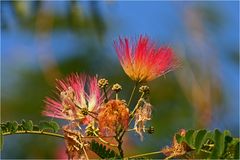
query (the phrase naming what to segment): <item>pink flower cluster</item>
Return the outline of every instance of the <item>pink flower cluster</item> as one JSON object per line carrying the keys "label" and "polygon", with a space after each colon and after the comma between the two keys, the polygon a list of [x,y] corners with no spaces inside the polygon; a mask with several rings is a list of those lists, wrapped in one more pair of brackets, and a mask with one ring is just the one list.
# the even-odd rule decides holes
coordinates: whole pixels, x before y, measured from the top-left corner
{"label": "pink flower cluster", "polygon": [[85,124],[87,124],[92,118],[93,117],[88,114],[83,113],[86,112],[93,113],[97,112],[100,106],[103,101],[103,97],[100,90],[97,85],[97,81],[96,77],[92,77],[81,74],[73,74],[69,76],[64,80],[57,80],[57,92],[58,96],[57,99],[53,99],[47,97],[45,101],[46,105],[44,112],[43,110],[43,115],[72,121],[78,120]]}
{"label": "pink flower cluster", "polygon": [[155,79],[173,70],[179,66],[179,62],[176,56],[173,51],[170,47],[161,47],[157,48],[155,43],[151,41],[150,40],[147,36],[140,36],[140,37],[137,42],[130,42],[130,40],[126,38],[122,39],[123,38],[119,38],[119,42],[115,41],[114,44],[119,60],[125,72],[131,79],[135,81],[140,82],[150,81]]}

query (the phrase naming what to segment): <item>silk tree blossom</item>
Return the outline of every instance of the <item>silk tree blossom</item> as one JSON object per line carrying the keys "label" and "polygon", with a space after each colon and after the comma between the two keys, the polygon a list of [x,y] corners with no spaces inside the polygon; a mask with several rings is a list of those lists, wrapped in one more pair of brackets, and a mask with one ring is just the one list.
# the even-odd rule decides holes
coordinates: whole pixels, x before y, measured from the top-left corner
{"label": "silk tree blossom", "polygon": [[129,118],[129,110],[124,102],[120,100],[110,100],[103,106],[101,108],[99,112],[98,117],[99,128],[101,136],[113,136],[117,135],[118,130],[121,129],[126,130],[128,126]]}
{"label": "silk tree blossom", "polygon": [[43,115],[56,118],[70,120],[70,121],[79,120],[84,124],[88,124],[92,119],[93,116],[94,118],[94,114],[98,111],[99,107],[103,101],[103,97],[100,90],[97,85],[97,79],[96,77],[92,77],[81,74],[72,74],[63,80],[57,80],[57,84],[58,98],[56,99],[49,98],[47,97],[45,101],[46,107],[45,105],[45,110],[43,111]]}
{"label": "silk tree blossom", "polygon": [[123,39],[119,37],[119,42],[115,41],[114,44],[119,60],[126,74],[133,80],[139,82],[150,81],[155,79],[173,70],[179,66],[179,62],[175,55],[173,51],[174,50],[169,47],[161,47],[157,48],[155,43],[150,41],[148,37],[146,36],[140,36],[140,37],[137,42],[133,43],[129,39],[125,38]]}

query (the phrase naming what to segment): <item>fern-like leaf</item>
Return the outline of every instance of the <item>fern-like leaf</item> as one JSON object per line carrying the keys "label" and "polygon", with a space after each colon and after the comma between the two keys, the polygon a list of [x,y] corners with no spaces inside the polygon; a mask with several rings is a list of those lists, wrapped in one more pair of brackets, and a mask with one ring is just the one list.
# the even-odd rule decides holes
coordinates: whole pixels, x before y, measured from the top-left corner
{"label": "fern-like leaf", "polygon": [[104,159],[108,158],[106,159],[113,158],[120,158],[120,156],[114,151],[110,149],[107,149],[106,146],[99,143],[94,140],[92,142],[91,140],[90,146],[91,150],[96,153],[99,157]]}
{"label": "fern-like leaf", "polygon": [[13,134],[21,132],[25,131],[24,132],[28,133],[32,131],[50,131],[56,133],[60,128],[57,122],[51,121],[42,121],[38,124],[32,124],[34,123],[30,120],[26,121],[27,120],[22,120],[21,123],[19,123],[15,121],[9,122],[11,121],[3,122],[1,123],[0,128],[0,141],[1,149],[2,151],[3,143],[3,136],[6,135]]}
{"label": "fern-like leaf", "polygon": [[195,155],[200,155],[201,151],[206,153],[203,155],[207,156],[202,158],[220,159],[218,158],[230,159],[234,159],[239,158],[239,142],[240,142],[239,138],[235,138],[231,137],[231,135],[230,131],[226,130],[223,132],[221,132],[217,129],[213,131],[199,130],[188,130],[185,135],[186,136],[181,136],[180,134],[176,134],[176,138],[179,144],[183,142],[187,144],[195,153]]}

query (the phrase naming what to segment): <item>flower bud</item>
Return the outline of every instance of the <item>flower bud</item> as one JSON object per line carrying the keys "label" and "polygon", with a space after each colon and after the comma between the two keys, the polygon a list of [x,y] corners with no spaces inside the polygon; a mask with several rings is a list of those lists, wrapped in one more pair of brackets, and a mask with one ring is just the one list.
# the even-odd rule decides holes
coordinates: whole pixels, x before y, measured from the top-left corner
{"label": "flower bud", "polygon": [[151,126],[147,129],[147,131],[149,134],[153,134],[154,132],[154,128],[155,127]]}
{"label": "flower bud", "polygon": [[148,86],[144,85],[145,86],[141,86],[139,89],[139,92],[142,93],[149,94],[150,92],[150,88]]}
{"label": "flower bud", "polygon": [[104,88],[108,86],[108,84],[109,84],[107,79],[101,78],[103,79],[98,80],[98,85],[100,88]]}
{"label": "flower bud", "polygon": [[122,90],[122,86],[117,83],[113,85],[112,90],[116,92],[117,93],[121,91]]}

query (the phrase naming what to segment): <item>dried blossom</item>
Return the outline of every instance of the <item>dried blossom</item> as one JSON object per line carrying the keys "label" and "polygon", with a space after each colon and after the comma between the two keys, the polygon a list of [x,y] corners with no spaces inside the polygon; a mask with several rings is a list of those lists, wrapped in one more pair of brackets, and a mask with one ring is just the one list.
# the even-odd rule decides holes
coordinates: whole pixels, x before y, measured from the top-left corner
{"label": "dried blossom", "polygon": [[125,72],[132,80],[140,82],[145,81],[150,81],[169,72],[173,70],[179,66],[179,61],[176,57],[172,49],[168,47],[163,47],[157,48],[155,44],[156,43],[151,42],[147,36],[140,36],[140,37],[136,43],[131,43],[130,44],[129,39],[125,38],[123,39],[119,38],[119,42],[114,41],[114,44],[118,57],[123,68]]}
{"label": "dried blossom", "polygon": [[134,117],[135,117],[135,123],[134,128],[136,132],[140,135],[141,140],[143,140],[143,137],[142,132],[143,132],[147,131],[145,129],[145,125],[146,121],[152,120],[151,119],[152,106],[151,104],[144,101],[143,102],[144,104],[136,110]]}
{"label": "dried blossom", "polygon": [[65,79],[63,80],[57,80],[57,82],[58,98],[56,99],[46,98],[45,102],[46,104],[45,110],[43,111],[43,115],[72,121],[76,120],[80,120],[82,123],[87,124],[92,120],[93,115],[90,114],[98,111],[100,105],[103,101],[103,97],[100,92],[100,89],[98,88],[97,81],[96,77],[89,77],[84,75],[76,74],[72,74]]}
{"label": "dried blossom", "polygon": [[[162,149],[161,152],[165,155],[169,157],[176,157],[184,155],[186,153],[192,149],[185,143],[183,141],[182,143],[178,143],[176,139],[176,135],[174,135],[173,139],[173,143],[171,147],[168,147],[168,146]],[[183,129],[182,128],[179,132],[179,133],[181,136],[185,136],[186,135],[186,131]]]}
{"label": "dried blossom", "polygon": [[99,128],[101,135],[108,136],[115,136],[119,129],[127,129],[129,120],[129,110],[124,102],[120,100],[111,100],[103,106],[100,110],[98,117],[99,124]]}
{"label": "dried blossom", "polygon": [[64,126],[63,128],[64,132],[64,136],[66,148],[67,148],[66,152],[68,156],[69,159],[88,159],[85,148],[88,146],[88,143],[84,141],[83,140],[81,133],[79,131],[75,130],[70,126]]}

